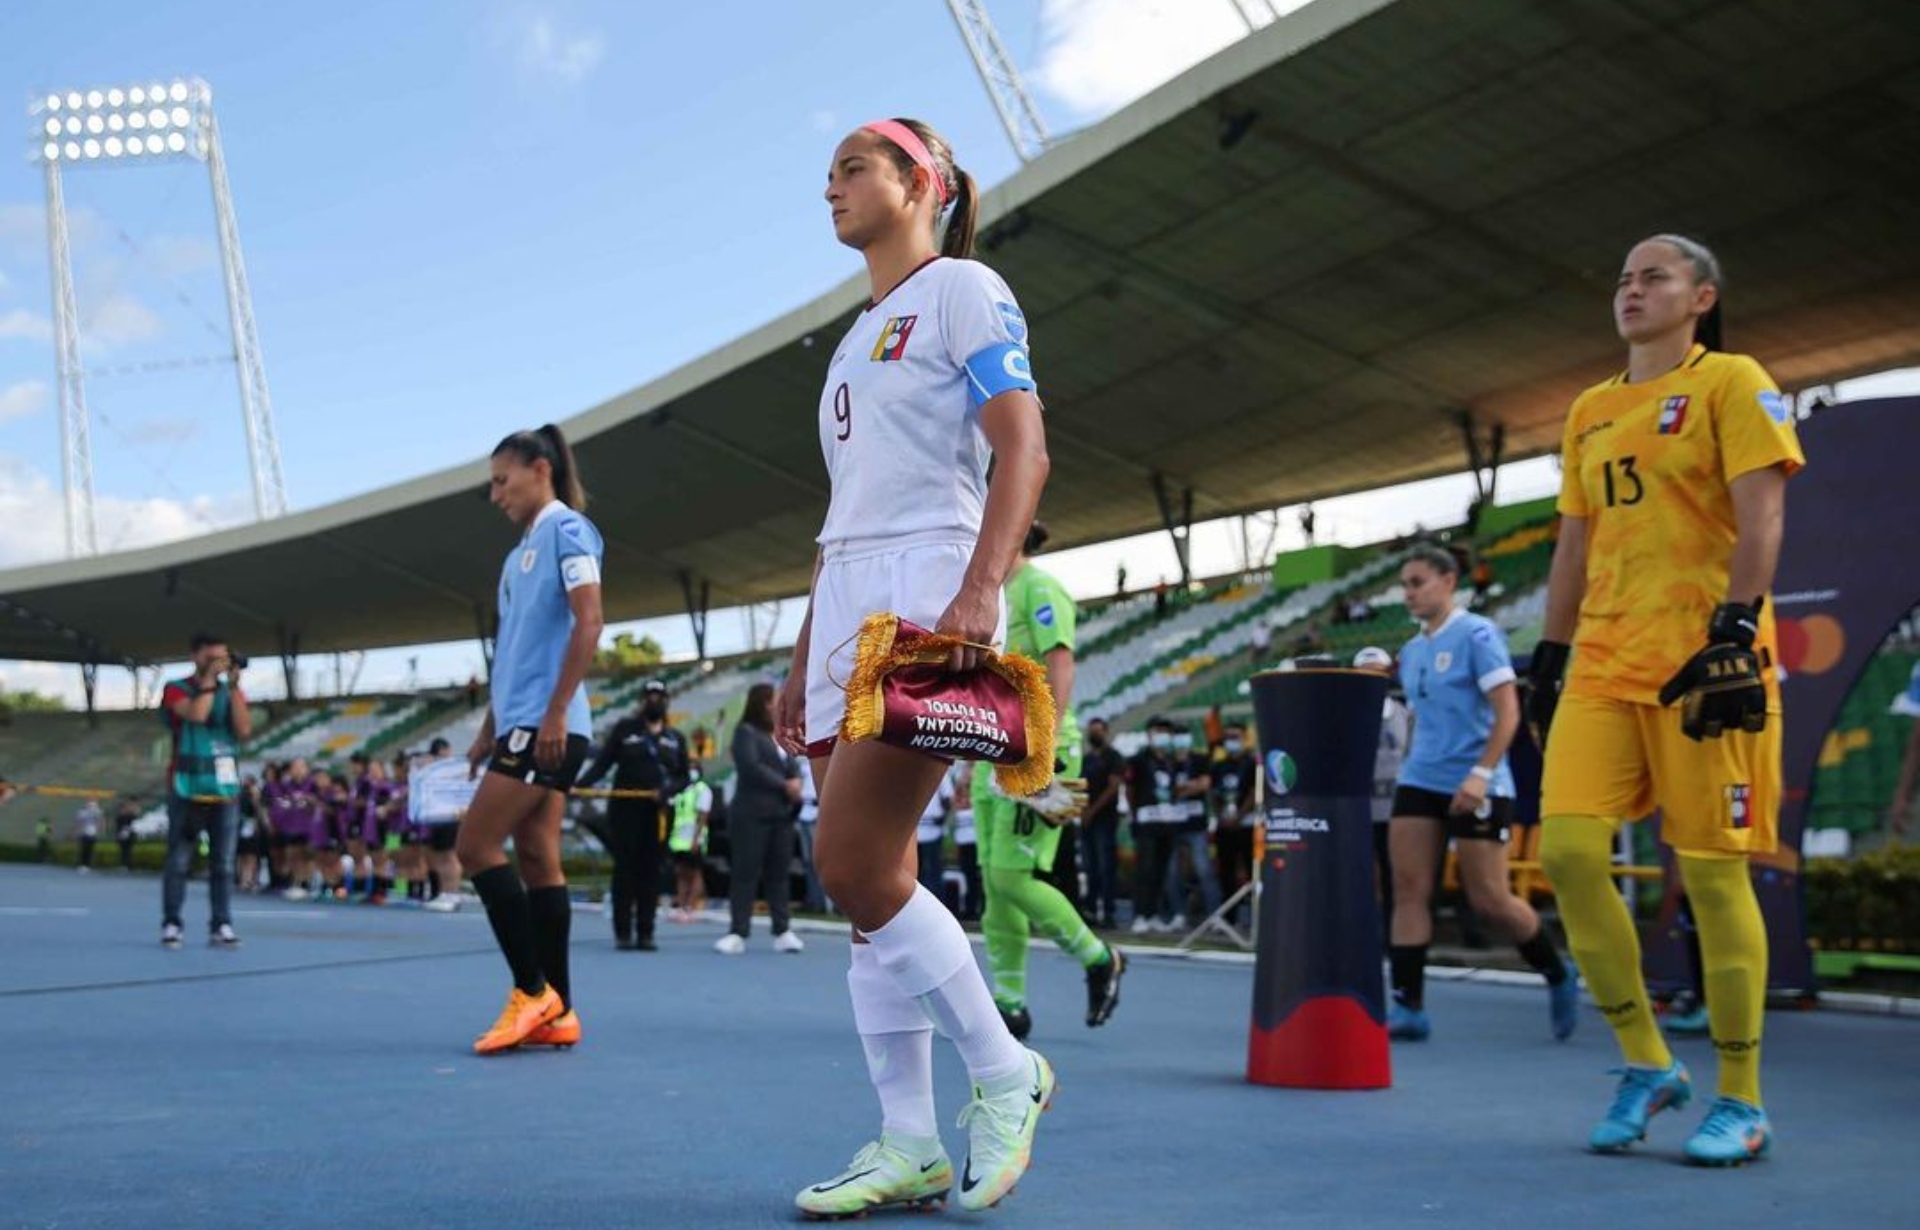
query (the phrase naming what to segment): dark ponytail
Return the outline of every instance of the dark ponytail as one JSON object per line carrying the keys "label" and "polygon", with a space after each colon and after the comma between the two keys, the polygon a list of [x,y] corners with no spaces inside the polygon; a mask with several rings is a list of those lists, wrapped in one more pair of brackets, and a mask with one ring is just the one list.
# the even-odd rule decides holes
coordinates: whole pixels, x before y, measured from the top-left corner
{"label": "dark ponytail", "polygon": [[1695,341],[1710,351],[1724,352],[1722,325],[1722,306],[1717,297],[1714,304],[1696,323]]}
{"label": "dark ponytail", "polygon": [[950,258],[963,259],[971,257],[974,253],[978,213],[978,188],[970,173],[955,168],[954,175],[957,183],[951,212],[947,222],[941,246],[941,254]]}
{"label": "dark ponytail", "polygon": [[[894,117],[894,121],[908,128],[922,142],[942,177],[949,210],[940,250],[942,256],[958,259],[970,258],[974,252],[979,209],[979,190],[972,176],[957,166],[950,143],[930,126],[920,120],[904,117]],[[910,182],[916,165],[911,155],[894,143],[883,139],[885,149],[903,180]]]}
{"label": "dark ponytail", "polygon": [[560,428],[553,424],[546,424],[534,431],[520,431],[509,434],[493,450],[492,457],[511,452],[524,466],[543,460],[549,463],[555,497],[577,512],[585,512],[587,496],[580,481],[578,467],[571,448]]}

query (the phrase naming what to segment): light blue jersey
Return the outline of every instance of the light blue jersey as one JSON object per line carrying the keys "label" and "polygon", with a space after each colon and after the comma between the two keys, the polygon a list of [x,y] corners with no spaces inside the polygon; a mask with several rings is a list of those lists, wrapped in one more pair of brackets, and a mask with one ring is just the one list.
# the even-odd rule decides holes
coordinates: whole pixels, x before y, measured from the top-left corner
{"label": "light blue jersey", "polygon": [[[1504,635],[1489,619],[1456,609],[1435,633],[1419,632],[1399,651],[1400,677],[1415,718],[1411,746],[1400,771],[1400,784],[1451,796],[1458,790],[1484,752],[1494,725],[1494,709],[1486,694],[1516,679]],[[1515,784],[1507,759],[1503,756],[1487,789],[1490,797],[1514,797]]]}
{"label": "light blue jersey", "polygon": [[[503,736],[513,727],[539,727],[559,679],[567,644],[575,625],[568,592],[585,584],[600,584],[603,543],[597,529],[583,516],[557,501],[548,504],[536,517],[503,565],[498,595],[499,620],[492,675],[492,709],[496,733]],[[584,683],[568,702],[566,732],[591,737],[591,717]]]}

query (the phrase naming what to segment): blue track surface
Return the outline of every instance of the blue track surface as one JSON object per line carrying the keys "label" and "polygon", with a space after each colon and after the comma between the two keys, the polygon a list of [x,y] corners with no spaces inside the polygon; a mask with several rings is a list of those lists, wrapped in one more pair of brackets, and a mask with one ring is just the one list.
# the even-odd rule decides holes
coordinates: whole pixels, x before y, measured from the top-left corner
{"label": "blue track surface", "polygon": [[[467,1045],[498,1009],[507,981],[483,917],[237,898],[241,952],[207,950],[203,885],[189,895],[187,948],[159,949],[156,880],[0,867],[0,1226],[177,1228],[738,1227],[792,1224],[792,1191],[836,1171],[878,1125],[845,997],[843,943],[819,932],[801,956],[775,956],[763,931],[743,959],[713,954],[717,926],[662,924],[659,954],[614,951],[599,913],[575,915],[574,979],[587,1039],[577,1051],[473,1058]],[[1919,1224],[1920,1026],[1911,1020],[1775,1012],[1768,1021],[1765,1087],[1778,1134],[1774,1159],[1736,1172],[1698,1171],[1677,1163],[1697,1108],[1656,1121],[1652,1144],[1625,1158],[1591,1157],[1580,1146],[1611,1093],[1612,1040],[1590,1010],[1571,1044],[1551,1042],[1542,991],[1452,984],[1432,987],[1433,1042],[1396,1051],[1393,1091],[1337,1094],[1253,1088],[1242,1081],[1251,973],[1247,967],[1138,960],[1111,1026],[1085,1030],[1079,970],[1056,953],[1034,954],[1035,1039],[1061,1073],[1061,1094],[1038,1139],[1035,1167],[1002,1208],[976,1218],[950,1206],[943,1219],[1068,1230],[1143,1227],[1633,1227],[1908,1226]],[[945,1123],[963,1107],[964,1073],[943,1043],[937,1075]],[[1710,1093],[1712,1048],[1691,1040],[1677,1047]],[[947,1129],[948,1150],[962,1157],[964,1133]]]}

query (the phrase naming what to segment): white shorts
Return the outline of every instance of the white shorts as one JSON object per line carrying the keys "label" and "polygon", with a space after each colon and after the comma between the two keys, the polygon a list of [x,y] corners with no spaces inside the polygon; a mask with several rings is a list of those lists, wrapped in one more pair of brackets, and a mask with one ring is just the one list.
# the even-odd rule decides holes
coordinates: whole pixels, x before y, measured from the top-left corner
{"label": "white shorts", "polygon": [[[840,543],[827,547],[813,594],[811,636],[809,644],[805,735],[811,755],[824,754],[838,734],[846,707],[844,686],[853,669],[856,636],[863,619],[876,612],[893,613],[924,628],[932,629],[957,593],[974,550],[971,544],[941,542],[903,546],[887,543],[849,548]],[[1004,644],[1006,619],[1003,595],[994,643]]]}

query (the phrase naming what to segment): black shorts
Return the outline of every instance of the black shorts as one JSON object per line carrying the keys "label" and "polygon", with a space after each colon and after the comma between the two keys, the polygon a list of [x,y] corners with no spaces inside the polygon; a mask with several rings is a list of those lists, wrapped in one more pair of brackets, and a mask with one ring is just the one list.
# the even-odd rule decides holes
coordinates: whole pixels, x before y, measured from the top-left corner
{"label": "black shorts", "polygon": [[1513,798],[1491,797],[1486,798],[1485,816],[1451,812],[1452,795],[1403,785],[1396,788],[1392,804],[1392,816],[1430,818],[1445,824],[1448,836],[1455,839],[1496,841],[1504,844],[1508,839],[1514,804]]}
{"label": "black shorts", "polygon": [[704,857],[699,851],[676,851],[671,854],[673,865],[678,868],[693,869],[700,869],[704,863]]}
{"label": "black shorts", "polygon": [[543,769],[535,762],[534,751],[537,729],[527,727],[514,727],[498,737],[486,770],[529,784],[564,793],[569,793],[589,751],[589,741],[585,736],[573,734],[567,736],[562,764],[554,772]]}
{"label": "black shorts", "polygon": [[456,847],[459,822],[433,824],[425,827],[424,843],[434,852],[445,853],[453,851]]}

